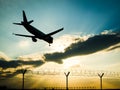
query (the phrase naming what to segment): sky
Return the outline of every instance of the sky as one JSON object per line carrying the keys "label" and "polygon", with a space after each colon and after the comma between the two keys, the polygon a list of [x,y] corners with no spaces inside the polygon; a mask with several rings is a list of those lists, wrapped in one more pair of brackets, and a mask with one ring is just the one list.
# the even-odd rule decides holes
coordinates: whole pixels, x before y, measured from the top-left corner
{"label": "sky", "polygon": [[[21,68],[27,69],[33,72],[43,70],[40,72],[46,74],[31,74],[29,71],[25,78],[26,84],[25,88],[55,87],[65,87],[65,83],[63,83],[64,79],[65,79],[64,72],[70,71],[70,87],[87,87],[85,86],[99,88],[99,82],[97,74],[100,73],[105,73],[104,78],[105,76],[103,88],[120,88],[119,84],[120,82],[120,52],[119,54],[120,48],[120,5],[120,0],[18,0],[0,0],[0,49],[0,74],[1,79],[0,86],[6,86],[10,88],[20,88],[22,84],[16,84],[16,82],[20,83],[22,78],[21,73]],[[64,27],[64,30],[52,36],[54,38],[53,43],[50,47],[47,42],[38,39],[38,41],[33,43],[31,38],[17,37],[11,33],[24,34],[30,35],[23,26],[14,25],[13,23],[21,22],[23,20],[22,15],[22,10],[24,10],[26,14],[28,20],[34,20],[34,22],[30,24],[46,34]],[[86,72],[89,72],[90,69],[90,74],[91,78],[88,78],[89,82],[87,81],[86,76]],[[57,75],[52,72],[53,69],[56,72],[60,72]],[[55,79],[59,77],[59,82]],[[79,77],[81,74],[85,77]],[[74,76],[76,72],[78,76]],[[115,73],[111,75],[112,71]],[[55,82],[54,85],[50,83]],[[95,74],[93,76],[91,73]],[[34,84],[35,80],[37,82]],[[81,71],[82,73],[78,73]]]}

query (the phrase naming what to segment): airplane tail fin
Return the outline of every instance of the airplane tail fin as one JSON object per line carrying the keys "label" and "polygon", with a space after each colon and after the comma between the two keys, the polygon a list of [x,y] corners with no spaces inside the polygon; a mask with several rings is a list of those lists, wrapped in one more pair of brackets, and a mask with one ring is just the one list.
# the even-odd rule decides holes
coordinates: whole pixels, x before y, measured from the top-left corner
{"label": "airplane tail fin", "polygon": [[33,20],[27,21],[27,19],[24,9],[23,12],[23,21],[20,22],[22,23],[12,23],[18,25],[30,24],[34,21]]}
{"label": "airplane tail fin", "polygon": [[30,24],[34,21],[33,20],[27,21],[27,19],[24,9],[23,12],[23,22],[26,23]]}
{"label": "airplane tail fin", "polygon": [[23,22],[27,23],[28,22],[27,19],[24,9],[23,12]]}

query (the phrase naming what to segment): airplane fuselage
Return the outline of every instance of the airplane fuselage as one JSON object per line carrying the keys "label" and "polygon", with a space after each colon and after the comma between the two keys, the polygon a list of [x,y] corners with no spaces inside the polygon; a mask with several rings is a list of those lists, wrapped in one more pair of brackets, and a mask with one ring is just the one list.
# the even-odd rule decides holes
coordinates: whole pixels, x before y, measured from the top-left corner
{"label": "airplane fuselage", "polygon": [[53,38],[50,36],[46,36],[46,34],[45,34],[34,27],[31,25],[26,23],[24,24],[23,25],[27,31],[34,35],[36,39],[37,38],[42,39],[48,42],[49,43],[53,43]]}

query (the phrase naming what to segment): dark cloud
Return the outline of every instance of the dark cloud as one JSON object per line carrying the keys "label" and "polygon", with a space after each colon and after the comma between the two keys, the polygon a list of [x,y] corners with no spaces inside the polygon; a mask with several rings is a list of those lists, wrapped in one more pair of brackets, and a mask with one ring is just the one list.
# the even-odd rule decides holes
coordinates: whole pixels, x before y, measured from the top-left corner
{"label": "dark cloud", "polygon": [[107,50],[108,51],[114,50],[115,49],[120,48],[120,46],[115,46]]}
{"label": "dark cloud", "polygon": [[2,69],[13,68],[17,68],[15,67],[19,66],[21,65],[16,61],[10,61],[0,60],[0,67],[4,68]]}
{"label": "dark cloud", "polygon": [[[2,68],[0,72],[0,77],[1,79],[10,78],[16,76],[17,74],[21,74],[23,70],[22,69],[15,69],[15,68],[16,68],[22,65],[33,65],[35,67],[39,66],[43,64],[44,64],[44,62],[39,60],[40,61],[28,61],[14,60],[10,61],[0,60],[0,68]],[[16,70],[14,71],[16,72],[11,72],[10,70],[6,71],[5,69],[10,69],[8,68],[13,68]],[[5,71],[4,72],[4,70],[5,70]]]}
{"label": "dark cloud", "polygon": [[88,38],[86,41],[82,42],[80,41],[76,43],[72,44],[67,48],[66,48],[64,53],[62,52],[57,52],[50,54],[52,53],[48,54],[50,53],[44,55],[46,59],[46,61],[53,61],[58,63],[62,63],[62,59],[65,59],[69,57],[80,55],[86,55],[94,53],[107,48],[120,42],[120,36],[117,34],[107,34],[105,35],[98,35]]}
{"label": "dark cloud", "polygon": [[10,61],[0,60],[0,67],[2,67],[4,69],[11,68],[15,68],[22,65],[33,65],[35,67],[43,64],[44,62],[40,60],[38,61],[26,61],[18,60],[14,60]]}
{"label": "dark cloud", "polygon": [[21,70],[16,70],[16,71],[11,73],[11,71],[0,71],[0,78],[2,79],[11,78],[17,75],[22,73],[23,70],[19,69]]}

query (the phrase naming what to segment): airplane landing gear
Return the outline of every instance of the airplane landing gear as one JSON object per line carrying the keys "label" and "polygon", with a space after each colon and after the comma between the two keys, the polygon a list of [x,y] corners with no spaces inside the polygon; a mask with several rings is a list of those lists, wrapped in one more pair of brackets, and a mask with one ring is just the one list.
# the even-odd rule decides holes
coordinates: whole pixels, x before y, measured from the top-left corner
{"label": "airplane landing gear", "polygon": [[49,45],[50,46],[51,46],[50,42]]}

